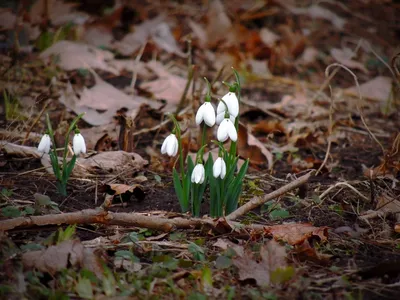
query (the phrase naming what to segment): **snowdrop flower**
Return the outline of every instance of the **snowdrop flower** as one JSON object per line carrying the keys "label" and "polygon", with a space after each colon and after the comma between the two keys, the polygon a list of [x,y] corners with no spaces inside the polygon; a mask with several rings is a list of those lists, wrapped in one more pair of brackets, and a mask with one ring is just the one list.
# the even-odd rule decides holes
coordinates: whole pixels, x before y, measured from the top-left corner
{"label": "snowdrop flower", "polygon": [[216,161],[214,162],[213,169],[213,176],[216,178],[220,177],[222,179],[225,177],[226,173],[226,164],[222,157],[218,157]]}
{"label": "snowdrop flower", "polygon": [[38,146],[38,151],[41,152],[45,153],[49,153],[51,145],[51,140],[49,134],[48,135],[47,133],[43,135],[40,142]]}
{"label": "snowdrop flower", "polygon": [[174,135],[176,134],[170,134],[164,141],[161,148],[161,153],[163,154],[167,153],[171,157],[176,155],[178,151],[179,146],[178,145],[178,141],[176,136]]}
{"label": "snowdrop flower", "polygon": [[210,102],[206,101],[200,106],[196,114],[196,124],[198,125],[204,120],[205,123],[210,127],[212,127],[215,123],[215,112],[214,108]]}
{"label": "snowdrop flower", "polygon": [[204,182],[205,178],[205,169],[203,165],[204,164],[198,163],[193,170],[191,177],[191,181],[192,183],[201,184]]}
{"label": "snowdrop flower", "polygon": [[85,141],[83,137],[78,129],[77,130],[76,128],[75,133],[73,140],[73,150],[75,154],[75,155],[79,155],[81,153],[86,153],[86,148]]}
{"label": "snowdrop flower", "polygon": [[224,101],[220,101],[217,107],[217,116],[222,113],[225,113],[226,109],[228,109],[229,114],[235,118],[238,116],[239,112],[239,103],[235,93],[233,92],[229,92],[221,98]]}
{"label": "snowdrop flower", "polygon": [[237,133],[234,125],[230,118],[225,118],[221,123],[218,129],[217,134],[218,141],[223,142],[225,142],[228,138],[228,137],[234,142],[238,141],[237,140]]}

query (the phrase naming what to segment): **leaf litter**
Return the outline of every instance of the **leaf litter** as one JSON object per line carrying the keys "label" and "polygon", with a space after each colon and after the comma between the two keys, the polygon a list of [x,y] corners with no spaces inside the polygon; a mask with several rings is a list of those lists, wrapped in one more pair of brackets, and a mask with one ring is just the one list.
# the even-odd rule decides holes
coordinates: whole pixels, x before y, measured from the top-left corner
{"label": "leaf litter", "polygon": [[[62,293],[86,298],[128,295],[138,297],[158,296],[226,298],[245,297],[255,298],[328,297],[333,293],[341,297],[395,295],[400,272],[394,266],[399,257],[398,242],[399,120],[396,59],[389,63],[396,54],[392,46],[397,37],[389,20],[397,20],[391,5],[327,2],[300,7],[293,2],[277,1],[269,4],[214,1],[206,9],[194,3],[177,3],[165,5],[119,4],[109,8],[78,6],[58,0],[49,2],[46,11],[43,1],[36,1],[32,8],[2,8],[1,15],[9,21],[1,23],[6,41],[2,68],[0,114],[5,116],[5,127],[1,130],[0,225],[15,228],[0,236],[3,267],[0,273],[5,291],[19,284],[24,295],[33,295],[33,287],[43,295]],[[170,130],[170,122],[162,116],[179,108],[182,98],[186,106],[177,116],[184,125],[185,150],[191,157],[198,148],[198,128],[189,123],[203,96],[202,76],[213,79],[213,96],[221,94],[219,80],[229,81],[227,70],[232,66],[239,70],[244,88],[241,132],[239,136],[239,153],[242,159],[250,158],[252,169],[245,179],[241,205],[254,201],[263,205],[235,219],[209,219],[207,201],[202,204],[203,218],[196,220],[180,213],[169,175],[173,160],[167,162],[159,153],[162,139]],[[88,142],[89,154],[78,158],[69,189],[70,196],[63,198],[56,194],[48,156],[37,152],[38,135],[44,133],[43,117],[46,111],[62,137],[63,124],[81,112],[87,113],[79,126]],[[80,224],[74,237],[55,245],[49,245],[46,239],[55,227],[28,228],[32,219],[64,227],[76,216]],[[354,71],[360,83],[359,87],[342,69],[332,78],[325,78],[324,70],[332,62],[338,62]],[[319,174],[282,194],[273,194],[303,175],[309,168],[320,168]],[[11,55],[16,25],[23,27],[18,41],[29,58]],[[188,62],[195,65],[194,76],[188,86]],[[28,271],[52,274],[53,281],[49,284],[41,274]],[[27,269],[16,270],[21,261]],[[32,45],[46,45],[39,51]],[[260,201],[272,195],[272,202]],[[40,248],[28,252],[24,247]],[[64,145],[57,139],[57,148]],[[108,255],[99,255],[106,248]],[[217,149],[206,149],[215,154]]]}

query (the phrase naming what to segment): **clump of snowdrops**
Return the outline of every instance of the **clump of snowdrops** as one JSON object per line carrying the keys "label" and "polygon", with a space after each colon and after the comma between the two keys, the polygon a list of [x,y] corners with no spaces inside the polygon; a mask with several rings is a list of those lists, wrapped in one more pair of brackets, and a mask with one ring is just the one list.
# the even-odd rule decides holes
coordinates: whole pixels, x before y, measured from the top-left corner
{"label": "clump of snowdrops", "polygon": [[[179,173],[174,166],[173,173],[173,184],[183,213],[190,211],[196,217],[200,216],[200,208],[204,193],[208,185],[210,193],[210,216],[215,217],[227,215],[236,209],[242,189],[242,182],[248,168],[248,160],[237,170],[238,157],[237,152],[240,94],[240,82],[238,73],[234,70],[236,81],[231,84],[224,83],[230,90],[219,100],[216,112],[211,101],[211,88],[207,78],[208,90],[204,102],[197,111],[195,120],[197,125],[202,126],[202,137],[201,146],[196,155],[194,162],[190,156],[187,157],[186,168],[182,149],[181,132],[179,124],[173,115],[169,115],[174,123],[173,131],[164,141],[161,148],[161,153],[173,156],[179,155]],[[204,150],[210,142],[216,144],[218,148],[218,157],[214,162],[211,153],[204,162]],[[206,142],[206,127],[213,127],[216,123],[217,127],[217,140]],[[230,140],[230,150],[225,149],[224,143]]]}
{"label": "clump of snowdrops", "polygon": [[[86,148],[85,141],[76,124],[78,121],[84,114],[78,115],[71,123],[65,136],[65,142],[63,150],[63,155],[60,161],[57,154],[57,149],[51,145],[56,145],[54,136],[54,132],[48,114],[46,116],[47,129],[46,133],[42,137],[38,147],[38,151],[49,154],[52,168],[57,180],[57,190],[61,195],[66,196],[67,194],[67,183],[75,165],[77,156],[82,153],[86,153]],[[76,132],[73,138],[73,155],[71,159],[67,158],[69,150],[68,148],[69,144],[70,134],[72,131]]]}

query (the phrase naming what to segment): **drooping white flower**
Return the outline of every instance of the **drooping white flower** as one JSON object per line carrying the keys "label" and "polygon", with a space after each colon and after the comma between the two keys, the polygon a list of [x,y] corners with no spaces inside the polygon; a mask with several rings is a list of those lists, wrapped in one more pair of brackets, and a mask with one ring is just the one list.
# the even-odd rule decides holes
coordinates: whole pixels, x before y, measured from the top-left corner
{"label": "drooping white flower", "polygon": [[225,118],[221,123],[218,129],[217,134],[218,141],[223,142],[225,142],[228,138],[229,137],[232,141],[236,142],[237,140],[237,133],[235,127],[233,123],[229,118]]}
{"label": "drooping white flower", "polygon": [[222,157],[218,157],[216,161],[214,162],[213,169],[213,176],[216,178],[220,177],[222,179],[225,177],[226,173],[226,164]]}
{"label": "drooping white flower", "polygon": [[214,126],[215,122],[215,112],[214,108],[210,102],[206,101],[200,106],[196,114],[196,124],[198,125],[204,120],[205,123],[210,127]]}
{"label": "drooping white flower", "polygon": [[49,153],[51,145],[51,140],[49,134],[44,134],[42,137],[40,142],[38,146],[38,151],[41,152],[45,153]]}
{"label": "drooping white flower", "polygon": [[179,147],[177,138],[175,134],[170,134],[164,141],[161,148],[161,153],[163,154],[167,153],[171,157],[176,155]]}
{"label": "drooping white flower", "polygon": [[83,137],[80,133],[81,132],[76,132],[73,139],[73,150],[75,154],[75,155],[79,155],[81,153],[86,153],[86,148],[85,141]]}
{"label": "drooping white flower", "polygon": [[220,101],[217,107],[217,115],[221,113],[226,111],[226,106],[228,109],[229,114],[233,116],[235,118],[238,116],[239,112],[239,103],[235,93],[233,92],[229,92],[221,98],[224,101]]}
{"label": "drooping white flower", "polygon": [[198,163],[193,170],[191,177],[191,181],[192,183],[201,184],[204,182],[205,178],[205,169],[203,165],[204,164]]}

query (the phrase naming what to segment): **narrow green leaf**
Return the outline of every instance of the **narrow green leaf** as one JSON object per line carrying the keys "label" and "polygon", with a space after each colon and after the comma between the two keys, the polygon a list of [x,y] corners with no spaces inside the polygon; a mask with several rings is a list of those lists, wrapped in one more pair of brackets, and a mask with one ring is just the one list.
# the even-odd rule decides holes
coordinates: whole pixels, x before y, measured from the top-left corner
{"label": "narrow green leaf", "polygon": [[173,170],[173,180],[174,188],[178,198],[178,200],[180,204],[182,212],[186,212],[187,208],[187,204],[185,200],[183,188],[180,180],[179,175],[175,168]]}
{"label": "narrow green leaf", "polygon": [[73,157],[71,159],[66,165],[65,177],[64,178],[65,182],[67,182],[70,176],[70,174],[71,174],[76,162],[76,157],[77,159],[76,155],[73,155]]}

